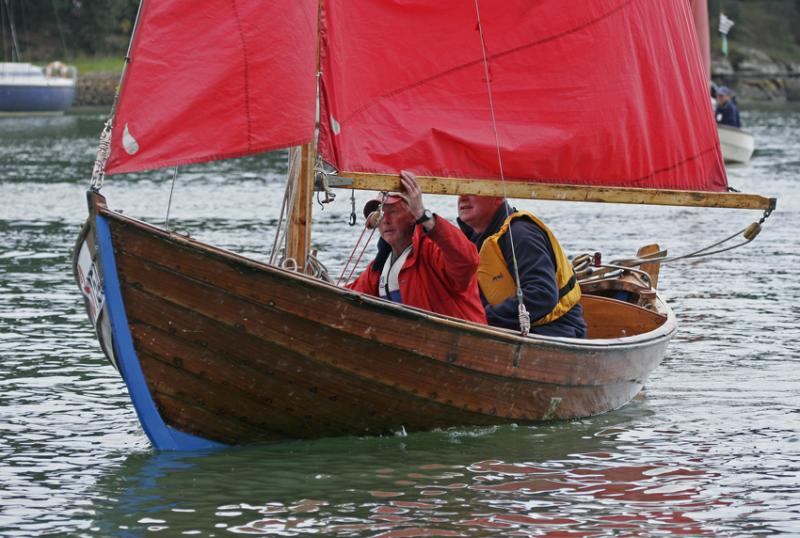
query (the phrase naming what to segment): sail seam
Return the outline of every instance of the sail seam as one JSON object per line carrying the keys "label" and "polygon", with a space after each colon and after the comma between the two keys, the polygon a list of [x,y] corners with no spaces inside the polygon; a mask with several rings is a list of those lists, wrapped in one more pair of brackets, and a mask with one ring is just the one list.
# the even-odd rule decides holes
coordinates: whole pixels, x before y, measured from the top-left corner
{"label": "sail seam", "polygon": [[252,140],[252,123],[250,109],[249,74],[249,57],[241,19],[238,7],[236,0],[231,0],[232,5],[241,44],[242,52],[244,62],[244,88],[245,112],[247,127],[247,142],[248,152],[251,148]]}
{"label": "sail seam", "polygon": [[[628,1],[597,18],[578,26],[550,36],[520,45],[516,47],[487,56],[487,60],[490,61],[510,55],[525,49],[533,47],[558,39],[599,23],[613,16],[634,2],[635,0]],[[429,83],[434,80],[447,76],[453,73],[476,65],[483,64],[485,58],[481,58],[456,66],[439,73],[384,94],[357,109],[339,121],[339,123],[344,123],[375,105],[378,101],[386,99]]]}
{"label": "sail seam", "polygon": [[634,183],[638,183],[657,176],[675,169],[687,163],[701,158],[710,152],[714,152],[717,148],[717,146],[712,146],[691,156],[685,158],[666,167],[654,170],[651,174],[630,180],[621,180],[624,181],[628,181]]}

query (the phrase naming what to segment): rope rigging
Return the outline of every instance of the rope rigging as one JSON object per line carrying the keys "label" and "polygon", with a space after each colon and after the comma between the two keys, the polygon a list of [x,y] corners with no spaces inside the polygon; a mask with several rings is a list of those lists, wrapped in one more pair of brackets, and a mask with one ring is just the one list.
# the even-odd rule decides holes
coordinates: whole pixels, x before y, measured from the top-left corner
{"label": "rope rigging", "polygon": [[[290,217],[290,209],[293,205],[299,190],[292,178],[296,176],[296,172],[301,166],[302,152],[297,148],[290,148],[288,156],[288,178],[281,206],[281,210],[277,225],[268,263],[289,270],[300,272],[328,282],[333,282],[326,267],[316,256],[317,250],[309,252],[306,256],[305,266],[301,268],[295,259],[286,255],[287,226],[283,226]],[[324,174],[324,170],[315,167],[315,174]],[[333,196],[330,200],[320,202],[322,203],[333,201]],[[310,196],[306,201],[310,203]]]}
{"label": "rope rigging", "polygon": [[[493,101],[493,97],[489,70],[489,66],[484,34],[480,16],[479,4],[478,0],[475,0],[475,9],[483,59],[484,73],[486,81],[490,112],[493,131],[495,139],[500,178],[503,189],[503,197],[507,199],[507,192],[503,168],[499,137]],[[522,336],[527,336],[530,331],[531,323],[530,316],[525,306],[523,293],[520,282],[518,265],[514,243],[512,227],[509,225],[508,230],[511,247],[513,264],[513,268],[516,286],[516,297],[518,301],[518,314],[520,325],[520,332]],[[506,202],[505,207],[507,219],[509,217],[508,206]]]}
{"label": "rope rigging", "polygon": [[[373,237],[377,227],[372,227],[368,221],[365,225],[348,258],[340,276],[337,280],[336,285],[339,286],[343,281],[346,285],[350,281]],[[370,233],[350,271],[345,279],[345,275],[356,252],[360,244],[367,229],[371,229]]]}
{"label": "rope rigging", "polygon": [[168,202],[165,219],[165,229],[169,229],[170,216],[170,212],[172,203],[173,195],[176,182],[178,175],[178,169],[177,165],[174,169],[174,171]]}
{"label": "rope rigging", "polygon": [[[647,263],[657,262],[662,265],[693,259],[712,256],[744,246],[753,241],[761,231],[761,226],[771,214],[773,209],[766,209],[760,220],[751,224],[729,236],[721,240],[689,253],[670,257],[666,257],[666,249],[645,256],[616,260],[609,263],[603,263],[599,252],[592,254],[581,254],[572,259],[573,268],[579,281],[584,281],[589,278],[606,277],[613,276],[612,272],[621,271],[629,271],[637,273],[650,283],[649,275],[645,272],[634,268]],[[712,250],[742,235],[744,241],[722,248]]]}

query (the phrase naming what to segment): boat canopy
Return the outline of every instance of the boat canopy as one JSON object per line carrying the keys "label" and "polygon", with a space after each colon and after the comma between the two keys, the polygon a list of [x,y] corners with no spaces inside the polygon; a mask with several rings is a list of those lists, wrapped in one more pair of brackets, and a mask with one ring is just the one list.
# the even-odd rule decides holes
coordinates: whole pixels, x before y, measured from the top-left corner
{"label": "boat canopy", "polygon": [[686,0],[574,0],[567,8],[562,0],[510,0],[474,3],[453,0],[396,2],[387,0],[324,1],[320,18],[316,1],[300,0],[289,2],[198,0],[144,1],[115,117],[111,154],[106,171],[110,174],[244,155],[310,142],[314,137],[317,47],[321,58],[319,154],[339,170],[380,173],[409,169],[423,176],[500,179],[500,161],[505,179],[581,185],[724,191],[727,184],[690,5]]}

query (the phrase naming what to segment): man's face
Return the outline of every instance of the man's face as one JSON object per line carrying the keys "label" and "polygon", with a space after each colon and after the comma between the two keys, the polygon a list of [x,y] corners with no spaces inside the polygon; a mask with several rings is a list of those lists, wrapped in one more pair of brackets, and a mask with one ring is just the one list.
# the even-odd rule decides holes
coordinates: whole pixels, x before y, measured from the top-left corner
{"label": "man's face", "polygon": [[729,99],[730,101],[730,96],[725,95],[721,94],[717,94],[716,98],[717,102],[720,105],[724,105]]}
{"label": "man's face", "polygon": [[406,203],[401,200],[392,204],[384,205],[383,210],[383,217],[380,222],[379,229],[382,238],[395,250],[405,248],[411,241],[415,224],[415,220]]}
{"label": "man's face", "polygon": [[482,232],[488,225],[491,221],[498,207],[502,202],[502,198],[477,196],[471,195],[460,195],[458,199],[458,217],[465,223],[477,231]]}

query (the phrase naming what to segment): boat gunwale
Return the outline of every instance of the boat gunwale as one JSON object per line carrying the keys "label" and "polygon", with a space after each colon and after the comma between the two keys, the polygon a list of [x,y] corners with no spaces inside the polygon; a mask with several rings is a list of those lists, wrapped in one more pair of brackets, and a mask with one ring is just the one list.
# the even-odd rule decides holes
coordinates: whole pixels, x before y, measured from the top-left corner
{"label": "boat gunwale", "polygon": [[753,133],[752,133],[741,128],[738,128],[730,125],[718,123],[716,128],[731,132],[745,134],[754,137]]}
{"label": "boat gunwale", "polygon": [[380,298],[341,287],[298,272],[265,263],[228,250],[205,243],[187,235],[169,231],[139,219],[122,214],[109,208],[101,201],[95,205],[97,214],[129,224],[161,236],[165,239],[192,248],[199,249],[222,259],[239,263],[251,269],[273,273],[289,280],[302,281],[307,284],[338,294],[349,300],[355,300],[376,308],[393,312],[408,317],[429,321],[437,325],[447,327],[469,333],[478,334],[508,343],[528,346],[537,345],[561,350],[571,349],[591,352],[606,349],[612,349],[616,351],[654,345],[661,341],[670,339],[677,330],[677,322],[673,311],[657,292],[657,301],[666,314],[666,318],[660,326],[648,332],[618,338],[586,339],[563,337],[555,337],[533,334],[524,337],[509,329],[494,327],[444,315],[407,305],[400,305]]}

